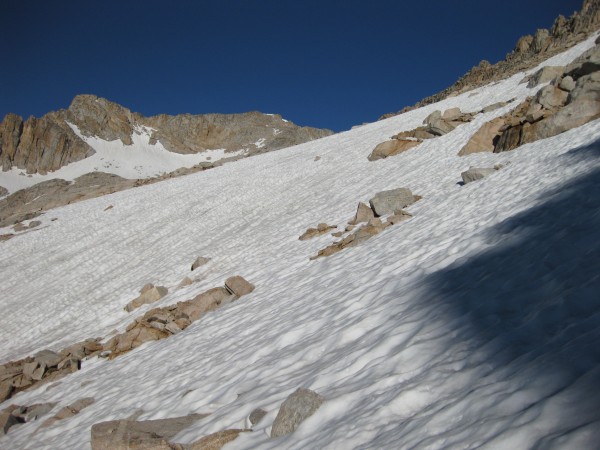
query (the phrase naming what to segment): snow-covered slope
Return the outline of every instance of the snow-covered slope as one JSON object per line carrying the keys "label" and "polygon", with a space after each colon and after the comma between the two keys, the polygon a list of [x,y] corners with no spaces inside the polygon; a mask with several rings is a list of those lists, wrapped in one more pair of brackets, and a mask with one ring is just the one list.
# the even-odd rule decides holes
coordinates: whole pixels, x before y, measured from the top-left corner
{"label": "snow-covered slope", "polygon": [[58,178],[71,181],[82,175],[93,172],[111,173],[129,179],[142,179],[158,176],[175,170],[182,167],[191,167],[201,162],[210,161],[214,162],[224,158],[228,158],[242,154],[244,150],[225,153],[223,149],[205,151],[197,154],[181,154],[167,151],[159,141],[150,145],[151,128],[145,127],[140,127],[131,135],[133,144],[129,146],[125,145],[118,139],[111,141],[106,141],[97,137],[87,137],[82,135],[76,126],[70,124],[76,135],[82,139],[94,149],[95,154],[87,158],[64,166],[53,172],[42,175],[38,173],[27,175],[24,170],[13,168],[5,172],[0,171],[0,185],[4,187],[11,193],[34,185],[43,181]]}
{"label": "snow-covered slope", "polygon": [[[396,117],[302,145],[246,159],[211,170],[71,205],[47,213],[39,230],[2,243],[0,255],[1,280],[0,359],[5,362],[45,348],[58,349],[76,341],[120,331],[146,308],[128,315],[122,308],[147,281],[167,286],[170,292],[158,305],[186,300],[238,273],[254,284],[257,290],[221,310],[208,314],[178,335],[143,346],[112,361],[92,359],[55,387],[45,386],[15,395],[11,403],[59,402],[57,409],[85,396],[97,401],[74,417],[40,430],[36,422],[13,428],[0,441],[0,448],[89,448],[91,426],[96,422],[127,417],[142,410],[141,419],[163,418],[197,412],[212,414],[179,435],[175,442],[190,442],[220,429],[245,427],[249,412],[260,406],[269,412],[264,420],[226,447],[231,449],[282,448],[401,448],[412,449],[473,448],[597,448],[600,437],[600,277],[600,120],[508,153],[456,156],[459,150],[482,124],[517,104],[476,117],[473,122],[400,155],[375,162],[366,160],[374,146],[397,132],[417,127],[430,112],[457,106],[472,112],[492,103],[532,95],[519,74],[508,80]],[[415,217],[390,228],[360,246],[311,262],[308,258],[333,240],[329,234],[306,242],[297,239],[305,229],[322,221],[344,227],[357,205],[380,190],[406,186],[424,198],[408,209]],[[327,398],[323,406],[294,433],[271,441],[268,432],[281,402],[298,387],[311,388]],[[470,166],[491,166],[500,163],[504,168],[477,183],[459,186],[460,174]],[[197,283],[178,290],[174,289],[200,254],[213,260],[193,273]],[[592,45],[595,36],[545,64],[564,64]]]}

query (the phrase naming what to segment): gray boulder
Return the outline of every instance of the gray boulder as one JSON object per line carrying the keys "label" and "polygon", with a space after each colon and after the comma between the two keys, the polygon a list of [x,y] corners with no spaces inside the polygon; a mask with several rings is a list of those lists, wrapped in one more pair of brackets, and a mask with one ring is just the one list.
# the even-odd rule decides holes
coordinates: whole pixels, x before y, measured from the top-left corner
{"label": "gray boulder", "polygon": [[542,139],[554,136],[576,127],[578,127],[598,118],[600,118],[600,102],[593,100],[582,99],[569,104],[550,117],[536,124],[535,130],[537,139]]}
{"label": "gray boulder", "polygon": [[255,425],[261,421],[267,413],[268,412],[260,408],[256,408],[258,409],[253,410],[249,416],[249,421],[252,426]]}
{"label": "gray boulder", "polygon": [[274,438],[286,435],[296,430],[301,423],[309,417],[313,415],[325,400],[322,396],[308,389],[299,388],[286,399],[281,406],[277,416],[273,424],[270,437]]}
{"label": "gray boulder", "polygon": [[577,101],[581,99],[600,101],[600,71],[598,71],[579,78],[575,84],[575,86],[569,94],[569,103]]}
{"label": "gray boulder", "polygon": [[9,191],[5,188],[2,186],[0,186],[0,197],[1,197],[5,196],[9,194]]}
{"label": "gray boulder", "polygon": [[51,367],[55,367],[61,362],[63,358],[57,353],[50,350],[43,350],[39,352],[34,356],[35,363],[36,361],[40,366]]}
{"label": "gray boulder", "polygon": [[551,81],[558,77],[562,75],[565,69],[565,66],[545,66],[540,69],[532,75],[527,85],[528,88],[532,88],[544,83]]}
{"label": "gray boulder", "polygon": [[416,201],[415,197],[408,188],[399,188],[396,189],[379,192],[369,201],[370,205],[376,216],[380,216],[393,213],[397,210],[400,210],[412,204]]}
{"label": "gray boulder", "polygon": [[563,106],[566,102],[569,95],[568,93],[552,85],[548,85],[538,91],[536,98],[536,102],[541,105],[545,108],[551,110]]}
{"label": "gray boulder", "polygon": [[494,168],[477,168],[471,167],[467,171],[460,173],[464,184],[468,184],[468,183],[482,179],[487,176],[495,172],[497,170]]}
{"label": "gray boulder", "polygon": [[600,70],[600,45],[596,45],[596,46],[588,50],[582,54],[566,67],[565,74],[570,76],[575,80],[581,77]]}
{"label": "gray boulder", "polygon": [[559,88],[563,90],[569,92],[576,88],[576,84],[575,82],[571,76],[566,76],[560,81],[559,85]]}

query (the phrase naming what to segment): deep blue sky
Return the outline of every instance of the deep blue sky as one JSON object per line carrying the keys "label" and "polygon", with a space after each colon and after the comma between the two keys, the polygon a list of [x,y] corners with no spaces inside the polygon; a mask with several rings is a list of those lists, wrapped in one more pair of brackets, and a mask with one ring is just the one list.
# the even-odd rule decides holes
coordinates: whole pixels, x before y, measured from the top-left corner
{"label": "deep blue sky", "polygon": [[550,27],[558,14],[568,15],[579,9],[583,0],[410,0],[301,0],[226,0],[198,1],[112,0],[42,1],[0,0],[0,118],[10,111],[28,117],[67,107],[75,94],[88,93],[108,98],[144,115],[212,112],[233,113],[254,110],[280,114],[298,124],[329,128],[339,132],[361,122],[374,121],[383,113],[396,111],[446,87],[483,58],[495,63],[504,57],[521,35],[534,33],[537,28]]}

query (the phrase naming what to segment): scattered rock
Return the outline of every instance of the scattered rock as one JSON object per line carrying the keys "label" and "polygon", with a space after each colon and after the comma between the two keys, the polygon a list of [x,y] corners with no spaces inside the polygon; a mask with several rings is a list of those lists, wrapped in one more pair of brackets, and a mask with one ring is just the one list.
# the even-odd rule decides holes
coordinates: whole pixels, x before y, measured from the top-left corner
{"label": "scattered rock", "polygon": [[219,450],[228,443],[234,440],[243,432],[250,432],[253,430],[245,429],[230,429],[218,432],[217,432],[204,437],[197,441],[191,444],[180,446],[186,450]]}
{"label": "scattered rock", "polygon": [[34,359],[40,366],[51,367],[55,367],[61,362],[62,358],[59,354],[53,351],[49,350],[43,350],[35,354]]}
{"label": "scattered rock", "polygon": [[0,383],[0,403],[4,402],[6,399],[10,398],[14,389],[13,385],[8,381],[3,381],[1,382]]}
{"label": "scattered rock", "polygon": [[5,188],[2,186],[0,186],[0,197],[1,197],[5,196],[9,194],[9,191]]}
{"label": "scattered rock", "polygon": [[225,287],[212,288],[190,300],[180,302],[176,304],[150,310],[141,317],[137,318],[127,326],[125,332],[115,335],[102,347],[102,351],[98,353],[100,357],[106,357],[113,359],[147,342],[166,338],[183,330],[206,313],[236,300],[240,297],[254,290],[254,286],[240,276],[229,277],[225,282]]}
{"label": "scattered rock", "polygon": [[141,289],[143,292],[140,296],[128,303],[125,308],[126,312],[130,312],[138,308],[143,305],[153,303],[159,300],[164,297],[168,292],[168,288],[161,286],[153,286],[149,288],[145,287]]}
{"label": "scattered rock", "polygon": [[208,263],[210,260],[210,258],[200,257],[198,257],[194,262],[191,267],[192,272],[193,271],[199,267],[204,265]]}
{"label": "scattered rock", "polygon": [[207,415],[201,414],[191,414],[186,416],[165,419],[141,421],[129,420],[116,420],[94,424],[91,429],[91,450],[129,450],[134,448],[138,449],[169,450],[173,448],[169,442],[173,437]]}
{"label": "scattered rock", "polygon": [[193,282],[189,277],[186,277],[178,284],[178,288],[181,288],[192,284]]}
{"label": "scattered rock", "polygon": [[474,181],[479,180],[495,172],[498,169],[492,168],[477,168],[471,167],[466,171],[462,172],[461,175],[464,185]]}
{"label": "scattered rock", "polygon": [[308,240],[321,235],[325,234],[332,229],[338,228],[334,225],[330,226],[325,223],[321,223],[317,225],[317,228],[308,228],[299,238],[300,241]]}
{"label": "scattered rock", "polygon": [[267,415],[267,411],[264,410],[260,408],[257,408],[250,413],[249,417],[249,421],[252,426],[256,425],[257,424]]}
{"label": "scattered rock", "polygon": [[314,161],[318,161],[322,158],[320,156],[315,156]]}
{"label": "scattered rock", "polygon": [[232,294],[238,297],[251,293],[256,287],[250,283],[240,276],[234,276],[229,278],[225,282],[225,286],[228,291]]}
{"label": "scattered rock", "polygon": [[40,404],[36,404],[29,406],[22,406],[12,411],[12,415],[16,417],[19,422],[27,423],[36,420],[40,417],[49,413],[54,407],[57,403],[44,403]]}
{"label": "scattered rock", "polygon": [[28,228],[31,228],[29,229],[37,227],[43,222],[39,221],[31,221],[30,223],[29,221]]}
{"label": "scattered rock", "polygon": [[13,230],[16,232],[20,232],[26,230],[27,228],[26,226],[19,222],[13,226]]}
{"label": "scattered rock", "polygon": [[400,211],[395,211],[393,215],[389,216],[387,219],[387,223],[391,225],[394,225],[403,221],[410,219],[413,215],[408,212],[403,210],[398,210]]}
{"label": "scattered rock", "polygon": [[71,404],[61,409],[52,417],[48,419],[42,423],[41,427],[45,427],[52,426],[55,422],[66,419],[72,417],[88,406],[92,405],[96,400],[92,397],[87,397],[78,400]]}
{"label": "scattered rock", "polygon": [[458,156],[463,156],[479,152],[493,152],[495,143],[501,134],[500,130],[505,124],[505,120],[502,118],[496,118],[486,123],[474,134],[463,148],[459,151]]}
{"label": "scattered rock", "polygon": [[7,434],[10,428],[21,423],[16,416],[11,413],[15,410],[17,410],[21,407],[17,405],[11,405],[6,408],[0,412],[0,436]]}
{"label": "scattered rock", "polygon": [[301,423],[309,417],[313,415],[325,400],[322,396],[308,389],[299,388],[286,399],[281,406],[272,427],[271,434],[271,438],[276,438],[290,433],[296,430]]}
{"label": "scattered rock", "polygon": [[563,66],[544,66],[532,75],[527,85],[528,88],[532,88],[544,83],[551,81],[559,77],[564,73],[565,67]]}
{"label": "scattered rock", "polygon": [[406,151],[419,145],[422,141],[412,140],[399,140],[395,139],[381,143],[376,146],[368,157],[368,161],[374,161],[396,155]]}
{"label": "scattered rock", "polygon": [[390,214],[397,210],[400,210],[412,204],[416,201],[414,196],[408,187],[379,192],[369,201],[370,205],[376,216],[380,216]]}
{"label": "scattered rock", "polygon": [[109,205],[103,210],[106,211],[107,211],[113,208],[113,205]]}
{"label": "scattered rock", "polygon": [[[349,223],[351,225],[355,225],[359,223],[366,222],[375,217],[374,213],[370,206],[366,205],[365,203],[359,202],[355,216]],[[346,231],[352,231],[350,230],[346,229]]]}
{"label": "scattered rock", "polygon": [[576,83],[575,82],[571,76],[566,76],[560,81],[559,88],[561,89],[568,92],[572,91],[576,87]]}
{"label": "scattered rock", "polygon": [[511,102],[515,100],[513,98],[512,100],[505,102],[498,102],[487,106],[482,109],[481,113],[486,113],[494,111],[503,107],[507,105]]}

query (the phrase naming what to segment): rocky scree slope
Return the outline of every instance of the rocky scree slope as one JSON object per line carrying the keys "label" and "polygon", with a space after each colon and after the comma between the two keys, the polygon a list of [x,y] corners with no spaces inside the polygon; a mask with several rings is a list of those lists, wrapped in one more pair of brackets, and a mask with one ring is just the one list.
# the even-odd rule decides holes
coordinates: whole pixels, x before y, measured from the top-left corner
{"label": "rocky scree slope", "polygon": [[584,40],[600,27],[600,0],[584,0],[581,10],[575,13],[569,18],[559,15],[550,29],[538,29],[534,35],[527,35],[520,38],[511,52],[507,54],[505,59],[493,64],[484,59],[460,78],[451,86],[438,93],[425,98],[412,106],[408,106],[395,113],[388,113],[381,116],[380,120],[438,102],[485,85],[489,83],[505,79],[519,72],[531,69],[547,59],[563,51]]}
{"label": "rocky scree slope", "polygon": [[91,95],[79,95],[74,98],[68,109],[49,113],[40,118],[31,117],[26,120],[16,114],[8,114],[0,124],[0,163],[4,172],[14,167],[33,173],[45,174],[58,169],[70,163],[81,160],[94,154],[94,149],[75,133],[70,124],[75,125],[84,137],[94,136],[107,141],[121,140],[124,145],[133,145],[132,136],[141,127],[148,127],[152,129],[150,144],[160,141],[167,150],[182,154],[198,153],[210,149],[223,149],[230,151],[245,149],[249,155],[280,149],[329,135],[333,133],[329,130],[298,126],[275,115],[250,112],[241,114],[167,115],[163,114],[150,117],[145,117],[111,101]]}

